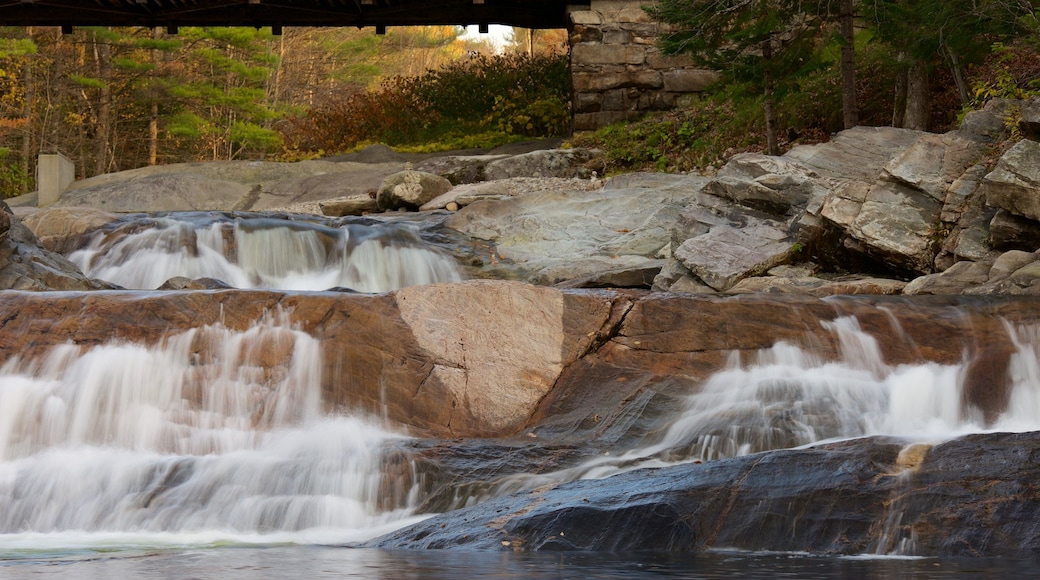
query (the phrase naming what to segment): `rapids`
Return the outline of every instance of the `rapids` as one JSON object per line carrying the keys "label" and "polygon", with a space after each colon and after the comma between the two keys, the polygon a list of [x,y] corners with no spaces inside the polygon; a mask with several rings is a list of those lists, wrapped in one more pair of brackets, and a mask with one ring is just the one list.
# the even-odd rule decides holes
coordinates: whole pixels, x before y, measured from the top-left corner
{"label": "rapids", "polygon": [[[404,435],[368,416],[325,416],[321,404],[321,341],[294,327],[291,312],[271,312],[243,332],[214,324],[172,334],[154,346],[113,340],[94,346],[58,345],[36,359],[9,358],[0,369],[0,549],[84,546],[170,546],[232,544],[338,544],[365,540],[421,519],[423,478],[437,478],[437,473],[419,473]],[[592,458],[555,472],[506,474],[480,487],[481,492],[457,497],[456,508],[516,491],[583,478],[600,478],[639,468],[720,458],[870,435],[890,435],[931,443],[971,432],[1040,429],[1040,328],[1007,324],[1016,349],[1008,370],[1013,382],[1010,409],[990,424],[962,400],[965,364],[888,365],[882,358],[877,339],[861,330],[855,318],[841,317],[823,324],[841,343],[839,360],[823,360],[799,346],[781,342],[743,362],[737,355],[687,398],[687,404],[641,445]]]}
{"label": "rapids", "polygon": [[41,545],[89,542],[157,545],[238,542],[334,543],[356,540],[410,521],[410,489],[393,490],[382,480],[387,443],[402,437],[360,417],[323,417],[320,399],[320,346],[317,340],[291,327],[284,313],[269,316],[243,333],[212,325],[177,334],[153,346],[113,342],[85,349],[71,345],[55,346],[43,360],[7,360],[0,372],[0,544],[10,548],[26,543]]}
{"label": "rapids", "polygon": [[116,230],[96,232],[85,245],[67,257],[88,276],[132,289],[156,289],[173,277],[217,279],[235,288],[265,288],[289,290],[322,290],[341,287],[363,292],[383,292],[414,285],[462,280],[461,271],[451,257],[424,244],[413,230],[403,223],[372,226],[354,224],[336,228],[300,221],[291,221],[257,217],[234,219],[216,216],[183,214],[178,216],[132,220]]}

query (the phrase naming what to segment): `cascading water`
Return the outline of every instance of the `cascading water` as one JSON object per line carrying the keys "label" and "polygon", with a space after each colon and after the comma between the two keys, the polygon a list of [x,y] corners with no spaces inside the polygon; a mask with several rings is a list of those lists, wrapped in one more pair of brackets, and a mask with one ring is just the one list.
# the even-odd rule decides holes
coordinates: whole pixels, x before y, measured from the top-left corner
{"label": "cascading water", "polygon": [[507,475],[477,495],[459,499],[459,505],[470,505],[502,494],[585,478],[601,478],[643,467],[658,467],[692,461],[702,462],[770,450],[799,447],[831,440],[885,435],[925,442],[938,442],[970,433],[989,431],[1040,431],[1040,327],[1006,325],[1016,349],[1008,367],[1012,382],[1008,410],[987,426],[980,411],[964,402],[963,385],[966,363],[949,365],[931,363],[891,366],[884,361],[876,338],[862,332],[856,319],[848,317],[822,323],[839,340],[841,359],[826,362],[807,350],[781,342],[759,353],[751,364],[743,365],[735,352],[726,368],[712,376],[697,393],[690,396],[680,416],[665,428],[655,443],[618,454],[604,455],[556,473]]}
{"label": "cascading water", "polygon": [[174,335],[154,347],[114,342],[84,350],[71,344],[54,348],[41,360],[9,360],[0,370],[0,551],[75,545],[193,545],[219,542],[334,543],[364,539],[414,520],[412,489],[396,489],[386,476],[389,443],[401,438],[361,418],[324,418],[321,411],[321,358],[319,341],[289,326],[284,315],[272,315],[242,333],[219,326],[208,326]]}
{"label": "cascading water", "polygon": [[269,288],[289,290],[323,290],[341,286],[362,292],[383,292],[414,285],[462,280],[460,270],[452,258],[423,244],[416,234],[405,225],[327,227],[309,223],[270,219],[200,220],[167,217],[149,220],[146,228],[136,224],[115,233],[97,232],[85,247],[68,256],[86,275],[132,289],[156,289],[173,277],[214,278],[237,288]]}
{"label": "cascading water", "polygon": [[[292,327],[286,315],[276,312],[242,333],[215,324],[172,335],[155,346],[114,342],[88,348],[63,344],[37,359],[8,359],[0,369],[0,555],[81,547],[184,546],[253,543],[337,544],[368,539],[420,519],[424,475],[416,474],[402,438],[360,418],[323,416],[321,401],[321,344],[313,337]],[[830,439],[886,434],[928,443],[977,431],[1040,429],[1040,326],[1006,325],[1015,348],[1007,373],[1012,386],[1008,412],[987,422],[961,393],[967,364],[890,365],[884,361],[877,339],[863,332],[853,317],[822,323],[837,339],[841,356],[825,361],[808,350],[781,342],[742,361],[738,355],[690,395],[685,409],[648,444],[626,452],[604,455],[558,472],[510,475],[464,489],[482,491],[456,499],[455,508],[514,491],[583,478],[600,478],[642,467],[710,460],[768,450],[808,445]],[[897,517],[878,550],[912,550],[912,538],[901,536]]]}

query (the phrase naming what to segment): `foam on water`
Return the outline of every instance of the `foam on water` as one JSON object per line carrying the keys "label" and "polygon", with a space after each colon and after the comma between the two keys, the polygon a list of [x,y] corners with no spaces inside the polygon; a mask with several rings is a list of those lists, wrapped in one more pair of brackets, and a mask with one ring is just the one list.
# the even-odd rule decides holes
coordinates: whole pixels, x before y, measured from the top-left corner
{"label": "foam on water", "polygon": [[69,259],[87,275],[133,289],[156,289],[172,277],[214,278],[237,288],[271,288],[289,290],[322,290],[343,286],[362,292],[383,292],[420,284],[461,281],[461,271],[451,257],[424,245],[414,231],[405,225],[353,226],[336,229],[300,222],[266,219],[244,219],[216,222],[203,225],[174,218],[159,218],[150,221],[149,226],[123,235],[96,233],[87,246],[70,254]]}

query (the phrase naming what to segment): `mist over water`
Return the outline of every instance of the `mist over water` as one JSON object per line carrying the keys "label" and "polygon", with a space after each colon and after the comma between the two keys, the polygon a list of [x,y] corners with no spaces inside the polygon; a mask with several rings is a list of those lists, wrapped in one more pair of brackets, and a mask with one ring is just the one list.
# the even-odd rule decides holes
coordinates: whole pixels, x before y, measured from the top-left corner
{"label": "mist over water", "polygon": [[218,279],[236,288],[265,288],[289,290],[324,290],[338,286],[362,292],[384,292],[414,285],[462,280],[460,269],[451,257],[426,246],[408,226],[399,224],[331,228],[310,223],[258,218],[200,223],[174,218],[156,218],[144,226],[119,235],[97,232],[85,247],[67,256],[87,275],[131,289],[156,289],[173,277]]}

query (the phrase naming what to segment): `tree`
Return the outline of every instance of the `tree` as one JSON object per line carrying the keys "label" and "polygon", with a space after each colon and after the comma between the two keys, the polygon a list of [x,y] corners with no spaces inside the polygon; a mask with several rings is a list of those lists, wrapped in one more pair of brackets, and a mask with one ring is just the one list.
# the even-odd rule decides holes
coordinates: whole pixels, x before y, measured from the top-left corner
{"label": "tree", "polygon": [[727,73],[734,79],[757,80],[763,100],[768,152],[773,155],[779,154],[775,105],[776,81],[785,79],[811,51],[830,9],[829,1],[812,2],[793,0],[661,0],[657,6],[648,9],[658,21],[674,25],[675,30],[664,35],[661,41],[662,50],[668,54],[688,53],[703,65]]}
{"label": "tree", "polygon": [[843,115],[843,124],[845,129],[851,129],[859,124],[859,115],[856,91],[855,58],[855,0],[840,0],[839,7],[839,25],[841,40],[841,68]]}
{"label": "tree", "polygon": [[877,38],[893,47],[901,57],[898,63],[901,80],[897,82],[893,125],[912,129],[929,130],[931,122],[930,80],[938,66],[947,66],[956,84],[962,103],[967,104],[970,96],[964,72],[967,65],[982,61],[994,41],[1009,38],[1035,17],[1034,1],[1020,0],[874,0],[863,3],[865,21],[875,29]]}

